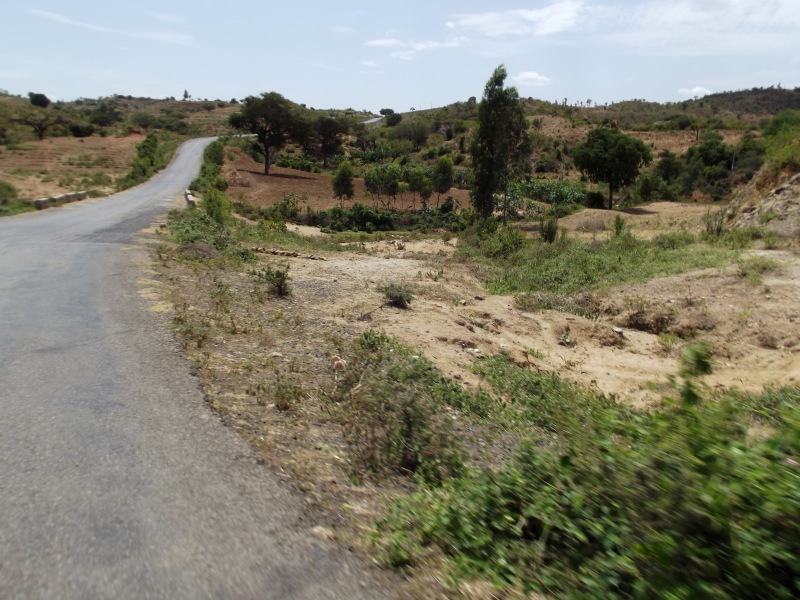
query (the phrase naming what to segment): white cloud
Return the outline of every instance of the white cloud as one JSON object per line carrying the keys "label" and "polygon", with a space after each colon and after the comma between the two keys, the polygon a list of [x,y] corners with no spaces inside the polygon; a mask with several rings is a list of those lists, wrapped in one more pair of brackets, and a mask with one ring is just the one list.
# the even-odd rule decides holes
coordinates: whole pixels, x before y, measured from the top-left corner
{"label": "white cloud", "polygon": [[182,18],[176,15],[158,12],[144,10],[143,13],[148,16],[157,20],[178,24],[183,22]]}
{"label": "white cloud", "polygon": [[193,39],[190,35],[172,32],[163,32],[159,31],[151,32],[136,32],[120,30],[77,21],[58,13],[34,9],[30,11],[36,15],[49,20],[97,32],[149,40],[178,45],[191,45]]}
{"label": "white cloud", "polygon": [[412,60],[418,54],[425,51],[446,48],[456,48],[465,42],[467,38],[461,37],[454,37],[450,39],[442,42],[433,40],[415,41],[403,41],[393,38],[387,38],[371,40],[363,45],[371,47],[400,48],[389,55],[393,58],[404,60]]}
{"label": "white cloud", "polygon": [[409,42],[403,44],[404,49],[399,51],[393,52],[390,56],[403,60],[411,60],[417,56],[420,52],[445,48],[456,48],[463,44],[467,39],[459,36],[443,42],[428,40],[420,42]]}
{"label": "white cloud", "polygon": [[363,60],[359,62],[362,65],[371,68],[376,68],[380,65],[377,61],[373,60]]}
{"label": "white cloud", "polygon": [[601,27],[608,32],[608,39],[636,47],[640,51],[679,56],[744,55],[767,52],[796,52],[800,46],[796,32],[800,26],[800,14],[795,0],[644,0],[634,7],[608,6],[598,8],[597,15],[605,21]]}
{"label": "white cloud", "polygon": [[478,13],[459,14],[451,21],[455,26],[474,31],[487,37],[500,38],[533,35],[542,36],[560,33],[576,27],[585,3],[581,0],[563,0],[539,9],[522,9],[503,11],[493,11]]}
{"label": "white cloud", "polygon": [[553,81],[551,79],[534,71],[524,71],[519,73],[512,78],[515,83],[522,86],[542,86],[549,85]]}
{"label": "white cloud", "polygon": [[712,93],[709,89],[701,86],[696,86],[692,88],[680,88],[677,92],[678,94],[692,97],[696,96],[700,97],[708,95]]}
{"label": "white cloud", "polygon": [[368,41],[363,45],[373,47],[385,47],[402,46],[405,44],[399,40],[391,38],[386,38],[382,39],[377,39]]}
{"label": "white cloud", "polygon": [[355,33],[355,30],[349,27],[343,26],[335,26],[331,29],[335,34],[342,35],[350,35]]}

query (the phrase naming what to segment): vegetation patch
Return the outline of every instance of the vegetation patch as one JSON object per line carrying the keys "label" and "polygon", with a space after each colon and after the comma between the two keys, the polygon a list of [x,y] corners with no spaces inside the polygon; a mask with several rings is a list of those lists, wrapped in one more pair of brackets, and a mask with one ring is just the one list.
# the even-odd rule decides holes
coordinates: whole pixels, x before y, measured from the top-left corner
{"label": "vegetation patch", "polygon": [[[674,399],[656,413],[636,413],[591,393],[566,393],[556,380],[519,369],[501,356],[483,360],[480,369],[495,388],[526,408],[534,432],[512,460],[499,471],[471,471],[437,489],[427,489],[397,503],[381,527],[384,559],[397,566],[412,564],[435,550],[464,578],[484,578],[500,589],[545,593],[557,597],[706,597],[731,598],[790,597],[797,592],[800,529],[797,460],[800,449],[800,416],[795,389],[742,398],[704,399],[692,379],[708,369],[707,348],[690,349]],[[766,408],[775,425],[769,438],[753,443],[740,421],[751,405]]]}
{"label": "vegetation patch", "polygon": [[600,289],[621,284],[643,281],[659,276],[671,275],[695,269],[716,267],[735,259],[737,252],[718,246],[698,243],[684,245],[636,239],[629,231],[605,241],[584,242],[576,239],[561,239],[552,244],[526,240],[519,247],[515,245],[502,252],[495,251],[493,246],[481,243],[480,239],[465,238],[457,253],[462,260],[480,261],[496,268],[498,274],[490,277],[486,285],[492,293],[504,294],[539,293],[574,294],[583,291]]}

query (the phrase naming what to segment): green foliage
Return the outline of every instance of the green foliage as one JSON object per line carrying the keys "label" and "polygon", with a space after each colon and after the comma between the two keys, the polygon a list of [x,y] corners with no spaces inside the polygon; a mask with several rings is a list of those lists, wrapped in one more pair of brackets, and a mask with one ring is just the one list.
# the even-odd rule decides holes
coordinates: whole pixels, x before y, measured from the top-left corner
{"label": "green foliage", "polygon": [[546,243],[551,244],[557,239],[559,227],[557,218],[541,218],[539,225],[539,231],[541,239]]}
{"label": "green foliage", "polygon": [[[433,131],[433,124],[429,121],[417,118],[405,120],[401,123],[397,124],[391,132],[392,139],[403,139],[409,141],[415,151],[420,149],[426,142],[429,136]],[[387,117],[387,124],[392,117]]]}
{"label": "green foliage", "polygon": [[231,115],[229,119],[230,125],[236,129],[254,134],[265,158],[265,173],[269,174],[269,168],[278,151],[291,139],[299,140],[307,136],[309,128],[307,123],[297,107],[277,92],[269,92],[256,96],[248,96],[241,105],[239,112]]}
{"label": "green foliage", "polygon": [[410,287],[406,284],[393,282],[382,286],[379,289],[384,295],[389,305],[404,309],[409,308],[411,302],[413,298],[413,293]]}
{"label": "green foliage", "polygon": [[401,122],[403,118],[400,113],[391,113],[387,115],[386,114],[385,118],[386,126],[393,127],[397,125]]}
{"label": "green foliage", "polygon": [[289,271],[289,266],[288,264],[281,268],[268,265],[258,270],[253,270],[249,273],[257,284],[267,284],[270,293],[279,297],[286,297],[290,295],[291,291]]}
{"label": "green foliage", "polygon": [[626,224],[624,218],[620,215],[616,215],[614,221],[614,236],[617,237],[621,236],[625,230],[625,226]]}
{"label": "green foliage", "polygon": [[764,126],[764,142],[766,147],[767,157],[771,164],[774,171],[788,170],[793,173],[800,171],[800,110],[782,112]]}
{"label": "green foliage", "polygon": [[94,125],[83,123],[72,123],[68,126],[70,133],[73,137],[80,138],[89,137],[95,133],[96,129]]}
{"label": "green foliage", "polygon": [[322,115],[313,121],[313,131],[319,151],[323,158],[323,168],[327,168],[328,164],[327,162],[329,157],[337,153],[341,147],[343,142],[343,136],[349,132],[349,123],[343,118],[332,117],[328,115]]}
{"label": "green foliage", "polygon": [[780,113],[773,118],[767,121],[762,128],[763,135],[768,136],[775,136],[786,130],[792,130],[800,128],[800,110],[788,110]]}
{"label": "green foliage", "polygon": [[683,165],[677,155],[665,148],[658,155],[658,160],[655,166],[655,174],[668,183],[676,181],[683,171]]}
{"label": "green foliage", "polygon": [[353,197],[355,190],[354,184],[355,170],[350,161],[343,161],[337,169],[332,179],[333,196],[341,200],[345,198],[349,199]]}
{"label": "green foliage", "polygon": [[8,182],[0,180],[0,217],[12,215],[35,210],[34,206],[29,202],[22,200],[18,198],[18,191],[15,186]]}
{"label": "green foliage", "polygon": [[725,230],[724,219],[725,215],[723,210],[712,212],[709,210],[703,218],[706,234],[710,236],[719,237]]}
{"label": "green foliage", "polygon": [[434,190],[440,197],[442,193],[447,193],[453,185],[453,163],[451,158],[447,156],[442,156],[437,161],[431,177],[431,182]]}
{"label": "green foliage", "polygon": [[519,253],[526,245],[525,235],[516,227],[507,225],[500,228],[498,222],[493,219],[487,219],[471,226],[461,237],[460,245],[490,259],[507,259]]}
{"label": "green foliage", "polygon": [[475,242],[467,235],[455,255],[463,260],[476,260],[486,263],[487,285],[491,293],[510,294],[525,292],[543,292],[568,294],[650,279],[659,276],[675,274],[697,268],[708,268],[721,265],[737,256],[736,251],[724,248],[722,244],[711,246],[699,243],[669,247],[657,241],[640,240],[627,233],[607,240],[587,242],[575,239],[560,239],[554,244],[527,243],[511,255],[494,252],[490,236]]}
{"label": "green foliage", "polygon": [[529,179],[521,181],[514,181],[509,186],[510,193],[532,200],[543,202],[554,205],[573,204],[581,204],[586,202],[586,192],[583,186],[570,181],[555,181],[540,179]]}
{"label": "green foliage", "polygon": [[756,256],[744,259],[741,259],[738,264],[739,271],[739,276],[756,285],[761,283],[763,275],[780,271],[780,263],[773,259],[762,256]]}
{"label": "green foliage", "polygon": [[122,120],[123,118],[122,114],[113,101],[109,99],[105,99],[100,101],[96,108],[89,113],[89,122],[100,127],[109,127]]}
{"label": "green foliage", "polygon": [[224,162],[224,151],[226,140],[221,138],[208,145],[204,151],[204,160],[202,164],[199,176],[190,185],[190,189],[206,194],[213,191],[224,191],[227,187],[227,182],[221,175],[221,168]]}
{"label": "green foliage", "polygon": [[401,175],[400,168],[395,164],[376,164],[367,168],[364,174],[364,182],[368,192],[375,197],[380,198],[383,196],[388,196],[393,198],[398,194]]}
{"label": "green foliage", "polygon": [[423,167],[417,166],[408,170],[405,178],[408,183],[408,188],[414,195],[419,194],[425,207],[433,192],[433,183],[431,178]]}
{"label": "green foliage", "polygon": [[530,168],[529,160],[531,141],[527,131],[527,123],[522,105],[515,87],[503,88],[507,73],[503,65],[497,67],[486,84],[482,100],[478,108],[477,127],[470,148],[473,163],[474,183],[471,193],[471,200],[476,211],[482,218],[488,218],[493,214],[495,206],[495,194],[506,189],[507,184]]}
{"label": "green foliage", "polygon": [[291,154],[284,152],[280,152],[276,157],[274,161],[275,166],[308,172],[314,172],[315,168],[313,162],[306,154],[301,152],[297,155]]}
{"label": "green foliage", "polygon": [[210,217],[206,211],[187,211],[172,211],[167,221],[167,228],[173,241],[180,246],[186,246],[192,244],[206,244],[218,250],[223,250],[231,246],[233,241],[228,230]]}
{"label": "green foliage", "polygon": [[29,92],[28,94],[29,100],[31,105],[42,108],[47,108],[51,103],[50,99],[46,95],[41,93],[37,93]]}
{"label": "green foliage", "polygon": [[117,180],[117,186],[119,190],[124,190],[144,182],[157,172],[167,166],[178,144],[177,140],[164,134],[150,133],[136,148],[136,155],[129,173]]}
{"label": "green foliage", "polygon": [[8,182],[0,180],[0,205],[6,205],[10,203],[18,198],[18,191],[16,187],[12,184]]}
{"label": "green foliage", "polygon": [[[474,472],[397,503],[383,524],[385,559],[394,564],[408,564],[429,553],[426,548],[434,545],[446,554],[461,576],[486,578],[496,586],[560,597],[625,598],[733,598],[795,597],[800,579],[800,492],[796,468],[800,442],[800,414],[797,390],[766,394],[764,398],[724,398],[707,402],[687,380],[677,388],[681,398],[652,413],[637,413],[580,388],[571,388],[553,376],[515,367],[505,356],[482,359],[477,369],[498,392],[514,400],[536,429],[514,458],[499,470]],[[754,406],[767,406],[776,419],[774,432],[762,442],[749,439],[741,418]],[[696,348],[683,375],[707,371],[707,349]]]}
{"label": "green foliage", "polygon": [[628,136],[616,128],[601,127],[592,130],[584,143],[578,146],[573,153],[573,159],[577,168],[594,182],[603,182],[609,185],[609,209],[613,209],[613,194],[622,187],[633,183],[638,176],[641,166],[648,164],[652,158],[650,150],[641,140]]}
{"label": "green foliage", "polygon": [[395,474],[413,475],[430,484],[435,484],[460,473],[463,466],[462,450],[450,418],[444,410],[447,405],[458,408],[476,406],[483,400],[483,395],[466,392],[457,385],[441,377],[430,362],[411,349],[380,333],[369,330],[357,340],[347,358],[347,365],[330,396],[340,409],[340,417],[348,447],[353,474],[358,477],[369,475],[383,477]]}
{"label": "green foliage", "polygon": [[208,215],[211,220],[223,227],[229,221],[231,212],[231,203],[224,193],[214,189],[210,189],[205,192],[201,204],[202,210]]}

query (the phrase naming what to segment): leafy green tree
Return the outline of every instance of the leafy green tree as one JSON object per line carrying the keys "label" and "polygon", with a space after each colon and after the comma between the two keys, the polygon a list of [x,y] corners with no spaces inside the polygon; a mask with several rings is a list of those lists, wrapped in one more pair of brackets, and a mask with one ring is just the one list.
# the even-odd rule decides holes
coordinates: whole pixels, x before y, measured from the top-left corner
{"label": "leafy green tree", "polygon": [[354,181],[355,171],[353,165],[346,160],[341,163],[336,171],[332,180],[332,184],[334,197],[338,198],[341,204],[344,198],[351,199],[355,194]]}
{"label": "leafy green tree", "polygon": [[413,196],[414,204],[416,203],[416,195],[419,193],[423,200],[423,205],[427,205],[427,201],[432,194],[433,188],[430,177],[426,174],[426,169],[420,166],[417,166],[409,170],[407,175],[408,189],[412,192]]}
{"label": "leafy green tree", "polygon": [[574,150],[573,159],[576,166],[581,172],[587,175],[592,182],[606,182],[609,187],[608,208],[613,209],[613,194],[622,187],[633,183],[639,175],[640,168],[652,161],[652,155],[649,149],[642,141],[627,135],[615,128],[602,127],[592,130],[589,134],[586,141]]}
{"label": "leafy green tree", "polygon": [[449,156],[442,156],[437,161],[431,179],[434,191],[437,193],[437,206],[442,193],[447,193],[453,185],[453,163]]}
{"label": "leafy green tree", "polygon": [[277,92],[270,92],[255,96],[247,96],[241,105],[239,112],[232,114],[229,118],[229,122],[232,127],[241,131],[247,131],[255,135],[258,144],[265,157],[264,173],[268,175],[271,163],[282,147],[291,139],[298,140],[308,135],[308,123],[299,113],[295,106],[287,99]]}
{"label": "leafy green tree", "polygon": [[394,109],[388,108],[382,108],[379,112],[379,114],[383,116],[387,116],[395,113]]}
{"label": "leafy green tree", "polygon": [[66,121],[62,117],[44,109],[37,108],[26,111],[12,120],[17,123],[29,126],[33,131],[39,140],[43,140],[48,130],[61,125],[65,125]]}
{"label": "leafy green tree", "polygon": [[429,134],[434,130],[431,122],[423,119],[415,119],[404,121],[397,126],[392,133],[393,139],[404,139],[410,141],[413,146],[414,150],[419,150],[426,142]]}
{"label": "leafy green tree", "polygon": [[486,84],[483,97],[478,107],[477,128],[470,149],[472,155],[474,182],[471,192],[471,200],[478,214],[484,218],[491,216],[495,207],[495,193],[505,190],[510,180],[530,167],[531,140],[527,132],[527,124],[523,108],[517,90],[513,87],[505,88],[504,83],[508,73],[503,65],[497,67]]}
{"label": "leafy green tree", "polygon": [[323,168],[327,168],[327,161],[328,157],[338,152],[342,145],[342,136],[349,132],[349,126],[346,121],[325,115],[322,115],[314,121],[313,127],[320,152],[323,158]]}
{"label": "leafy green tree", "polygon": [[380,199],[383,195],[395,198],[399,190],[401,175],[399,167],[394,164],[378,164],[369,167],[364,174],[364,181],[368,192],[375,198]]}
{"label": "leafy green tree", "polygon": [[683,169],[683,165],[677,155],[668,149],[663,149],[658,155],[658,161],[655,167],[656,174],[668,183],[674,182],[680,175]]}
{"label": "leafy green tree", "polygon": [[42,108],[47,108],[51,103],[50,99],[46,95],[41,93],[37,93],[29,92],[28,95],[31,105]]}
{"label": "leafy green tree", "polygon": [[402,120],[402,115],[399,113],[391,113],[386,116],[385,121],[388,126],[392,127],[398,125]]}
{"label": "leafy green tree", "polygon": [[122,120],[122,116],[120,112],[112,101],[107,99],[101,101],[95,110],[93,110],[89,116],[89,121],[93,124],[102,127],[107,127]]}

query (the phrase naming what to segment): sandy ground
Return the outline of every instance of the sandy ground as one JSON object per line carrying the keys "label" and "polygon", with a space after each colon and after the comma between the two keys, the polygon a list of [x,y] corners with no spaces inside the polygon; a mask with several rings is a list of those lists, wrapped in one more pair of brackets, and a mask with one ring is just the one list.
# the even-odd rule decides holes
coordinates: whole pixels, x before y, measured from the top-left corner
{"label": "sandy ground", "polygon": [[[800,257],[788,251],[757,251],[781,263],[780,271],[765,277],[761,284],[754,284],[741,277],[736,266],[720,270],[705,270],[609,290],[600,298],[605,314],[594,320],[550,310],[529,313],[515,308],[513,297],[488,295],[466,267],[441,259],[454,251],[453,242],[426,240],[395,243],[388,241],[367,244],[369,254],[333,255],[323,262],[291,259],[291,273],[304,314],[335,320],[342,327],[361,329],[377,328],[422,351],[445,374],[472,386],[480,383],[470,369],[477,356],[505,351],[534,369],[560,372],[563,376],[640,405],[660,398],[669,377],[678,371],[677,359],[691,329],[696,339],[710,342],[715,358],[715,371],[706,381],[712,385],[752,390],[771,384],[797,384],[800,373]],[[416,292],[410,311],[386,307],[378,287],[390,281],[408,283]],[[303,289],[310,281],[325,286],[325,292],[304,296]],[[668,315],[669,324],[650,326],[662,315]],[[565,330],[572,343],[564,345]]]}

